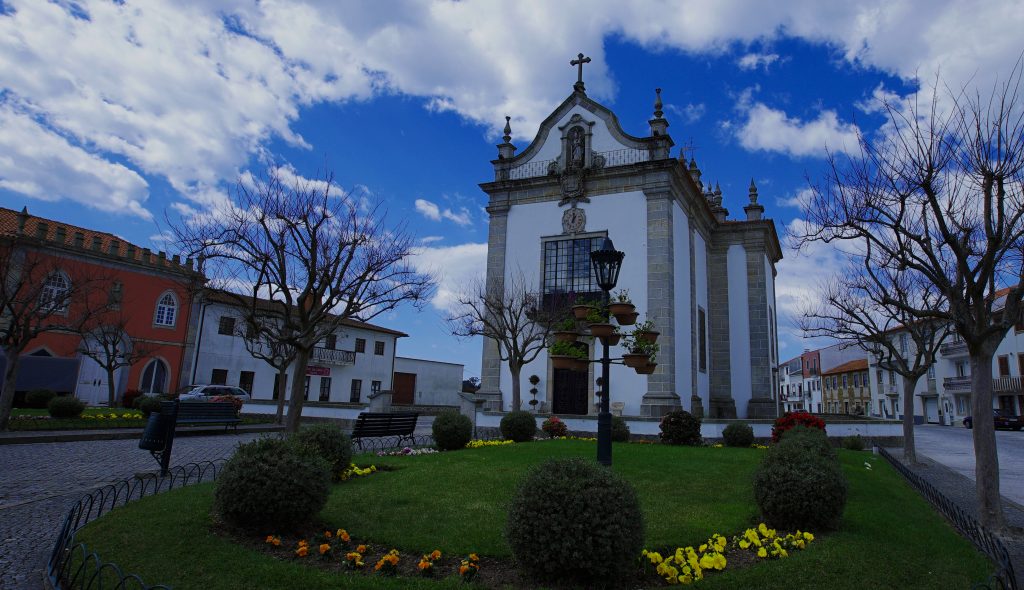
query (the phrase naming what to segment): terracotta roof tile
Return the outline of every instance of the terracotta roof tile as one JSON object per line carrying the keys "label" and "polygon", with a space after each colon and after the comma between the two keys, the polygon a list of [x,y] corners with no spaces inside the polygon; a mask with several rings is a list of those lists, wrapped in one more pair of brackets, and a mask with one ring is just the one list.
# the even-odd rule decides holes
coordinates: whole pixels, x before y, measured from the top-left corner
{"label": "terracotta roof tile", "polygon": [[854,371],[867,370],[868,366],[868,360],[866,359],[858,359],[844,363],[822,373],[822,375],[826,375],[842,373]]}

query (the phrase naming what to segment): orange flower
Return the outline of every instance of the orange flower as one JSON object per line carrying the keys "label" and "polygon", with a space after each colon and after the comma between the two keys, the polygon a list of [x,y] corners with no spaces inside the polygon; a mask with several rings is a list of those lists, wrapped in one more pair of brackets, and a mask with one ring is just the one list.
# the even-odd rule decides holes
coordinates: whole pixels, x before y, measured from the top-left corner
{"label": "orange flower", "polygon": [[477,561],[480,559],[479,558],[476,553],[472,553],[468,556],[471,561]]}
{"label": "orange flower", "polygon": [[322,555],[330,551],[331,547],[329,544],[324,543],[324,544],[319,545],[319,551],[321,555]]}
{"label": "orange flower", "polygon": [[273,535],[268,535],[265,540],[265,542],[269,544],[272,543],[273,543],[274,537]]}
{"label": "orange flower", "polygon": [[459,574],[464,576],[469,569],[469,566],[467,565],[461,565],[459,569]]}
{"label": "orange flower", "polygon": [[440,558],[442,554],[439,550],[434,550],[430,555],[430,560],[435,560]]}
{"label": "orange flower", "polygon": [[433,567],[432,563],[428,562],[430,561],[421,560],[418,565],[418,568],[422,571],[426,570]]}
{"label": "orange flower", "polygon": [[359,545],[355,550],[359,553],[365,553],[367,550],[367,546],[365,545]]}
{"label": "orange flower", "polygon": [[330,531],[326,531],[325,530],[324,535],[326,538],[330,538],[332,537],[332,533]]}
{"label": "orange flower", "polygon": [[274,537],[272,541],[272,544],[275,546],[279,546],[281,545],[281,541],[279,537]]}
{"label": "orange flower", "polygon": [[350,535],[343,529],[339,531],[338,536],[342,541],[346,543],[350,541]]}
{"label": "orange flower", "polygon": [[295,552],[297,556],[302,557],[306,557],[308,554],[308,546],[304,545],[301,545]]}
{"label": "orange flower", "polygon": [[309,543],[305,540],[301,540],[297,543],[299,547],[308,546]]}

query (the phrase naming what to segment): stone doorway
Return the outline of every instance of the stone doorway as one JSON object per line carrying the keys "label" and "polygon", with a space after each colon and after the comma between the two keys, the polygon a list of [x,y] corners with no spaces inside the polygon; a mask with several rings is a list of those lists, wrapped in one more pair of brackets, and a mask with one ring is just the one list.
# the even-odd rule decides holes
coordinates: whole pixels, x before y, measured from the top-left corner
{"label": "stone doorway", "polygon": [[560,415],[587,415],[589,407],[588,400],[588,372],[563,369],[553,369],[552,394],[553,394],[552,413]]}

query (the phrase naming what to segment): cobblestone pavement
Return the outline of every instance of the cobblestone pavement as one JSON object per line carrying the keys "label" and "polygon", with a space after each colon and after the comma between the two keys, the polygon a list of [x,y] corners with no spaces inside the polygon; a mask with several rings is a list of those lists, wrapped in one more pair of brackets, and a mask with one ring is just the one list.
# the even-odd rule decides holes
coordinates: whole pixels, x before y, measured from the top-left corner
{"label": "cobblestone pavement", "polygon": [[[972,480],[975,480],[975,460],[972,431],[965,428],[935,425],[918,425],[914,428],[917,453],[925,456]],[[1000,473],[1000,491],[1003,496],[1024,507],[1024,431],[997,430],[996,435]]]}
{"label": "cobblestone pavement", "polygon": [[[42,587],[45,563],[54,541],[56,530],[69,507],[89,491],[106,484],[115,483],[132,477],[135,473],[154,470],[157,464],[148,453],[139,449],[137,440],[90,441],[0,446],[0,590],[38,589]],[[256,434],[226,435],[179,438],[175,440],[172,461],[174,465],[228,457],[237,445],[257,438]]]}

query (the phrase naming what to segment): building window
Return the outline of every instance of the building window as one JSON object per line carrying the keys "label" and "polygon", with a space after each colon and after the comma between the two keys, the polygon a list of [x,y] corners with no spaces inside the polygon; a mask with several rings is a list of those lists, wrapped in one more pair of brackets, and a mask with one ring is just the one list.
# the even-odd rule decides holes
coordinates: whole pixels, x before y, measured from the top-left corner
{"label": "building window", "polygon": [[311,377],[308,374],[305,378],[304,387],[304,400],[308,401],[309,397]]}
{"label": "building window", "polygon": [[361,395],[361,390],[362,380],[358,379],[354,379],[351,381],[350,402],[355,403],[359,403]]}
{"label": "building window", "polygon": [[375,341],[374,354],[377,355],[384,355],[385,349],[385,343],[382,341]]}
{"label": "building window", "polygon": [[114,281],[108,294],[108,305],[113,310],[119,310],[123,299],[123,284],[119,281]]}
{"label": "building window", "polygon": [[276,373],[274,380],[274,385],[272,397],[273,400],[277,400],[281,394],[282,387],[286,387],[287,381],[287,374],[285,374],[285,383],[282,385],[280,381],[281,377],[281,373]]}
{"label": "building window", "polygon": [[65,313],[67,310],[70,291],[70,284],[66,276],[61,272],[53,272],[46,278],[41,292],[39,301],[41,310],[45,313]]}
{"label": "building window", "polygon": [[702,307],[698,307],[698,329],[699,335],[698,339],[699,353],[698,351],[699,360],[698,367],[701,372],[707,372],[707,336],[706,313]]}
{"label": "building window", "polygon": [[144,393],[165,393],[167,389],[167,379],[168,371],[167,366],[161,359],[154,359],[145,367],[140,385],[140,390]]}
{"label": "building window", "polygon": [[891,386],[895,386],[896,384],[896,375],[895,371],[891,370],[889,372],[889,381]]}
{"label": "building window", "polygon": [[860,387],[859,374],[854,374],[853,379],[853,386],[855,387]]}
{"label": "building window", "polygon": [[900,350],[902,354],[906,355],[908,351],[908,335],[904,333],[899,335]]}
{"label": "building window", "polygon": [[543,294],[545,307],[563,304],[569,294],[582,295],[599,294],[601,291],[595,280],[590,257],[591,252],[600,248],[603,237],[584,238],[546,241],[543,245]]}
{"label": "building window", "polygon": [[218,334],[227,335],[235,335],[235,330],[236,318],[232,316],[225,316],[227,315],[219,317],[218,328]]}
{"label": "building window", "polygon": [[210,383],[213,385],[226,385],[227,383],[228,371],[225,369],[213,369]]}
{"label": "building window", "polygon": [[354,352],[359,353],[365,353],[366,344],[366,340],[362,338],[355,338]]}
{"label": "building window", "polygon": [[997,358],[998,372],[998,377],[1006,377],[1010,376],[1009,359],[1008,355],[1002,355]]}
{"label": "building window", "polygon": [[381,390],[382,382],[380,381],[371,381],[371,393],[374,395],[379,394]]}
{"label": "building window", "polygon": [[934,364],[928,366],[927,377],[932,380],[936,379],[935,378],[935,368]]}
{"label": "building window", "polygon": [[250,371],[241,371],[239,379],[239,387],[244,390],[251,395],[253,391],[254,376],[254,372]]}
{"label": "building window", "polygon": [[332,350],[336,349],[337,343],[337,336],[334,334],[330,334],[326,336],[324,343],[324,348]]}
{"label": "building window", "polygon": [[877,380],[879,385],[883,385],[883,371],[880,369],[876,369],[878,379]]}
{"label": "building window", "polygon": [[171,327],[175,326],[177,305],[176,299],[172,293],[168,292],[161,296],[157,304],[154,322],[157,326]]}
{"label": "building window", "polygon": [[330,398],[331,382],[332,381],[331,377],[321,377],[320,382],[319,401],[323,402],[327,402]]}

